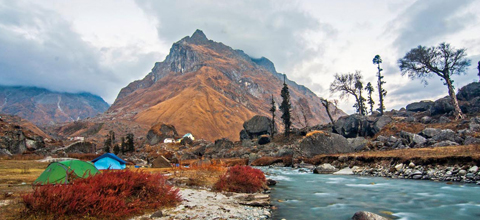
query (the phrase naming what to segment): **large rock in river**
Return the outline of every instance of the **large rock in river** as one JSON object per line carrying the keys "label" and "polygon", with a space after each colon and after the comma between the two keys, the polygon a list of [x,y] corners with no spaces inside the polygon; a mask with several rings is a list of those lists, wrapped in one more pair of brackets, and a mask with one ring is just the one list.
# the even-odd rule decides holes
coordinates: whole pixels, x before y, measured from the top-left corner
{"label": "large rock in river", "polygon": [[355,151],[353,147],[349,145],[347,139],[341,135],[333,133],[330,133],[322,131],[318,131],[306,136],[300,143],[300,151],[303,156],[308,157],[312,157],[319,154],[346,153]]}
{"label": "large rock in river", "polygon": [[382,216],[378,215],[377,214],[365,211],[359,211],[354,214],[354,216],[352,216],[352,220],[387,220],[389,219]]}

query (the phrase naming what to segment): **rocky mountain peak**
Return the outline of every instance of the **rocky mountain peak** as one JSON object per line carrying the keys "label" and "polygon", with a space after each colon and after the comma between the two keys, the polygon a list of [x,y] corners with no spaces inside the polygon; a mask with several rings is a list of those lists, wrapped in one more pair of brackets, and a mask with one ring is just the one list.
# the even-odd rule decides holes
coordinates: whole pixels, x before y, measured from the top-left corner
{"label": "rocky mountain peak", "polygon": [[188,40],[188,42],[192,44],[196,44],[199,45],[208,43],[209,40],[208,39],[205,34],[204,34],[202,30],[197,29],[193,34]]}
{"label": "rocky mountain peak", "polygon": [[[169,54],[163,62],[156,63],[152,71],[142,80],[133,82],[122,90],[108,112],[116,114],[116,118],[120,118],[146,125],[152,125],[159,122],[175,125],[180,133],[192,133],[197,137],[209,140],[226,137],[232,140],[239,140],[238,133],[242,128],[244,122],[255,115],[270,115],[269,111],[272,94],[280,94],[283,83],[283,75],[277,72],[273,63],[265,57],[257,59],[252,58],[242,51],[234,49],[220,42],[209,40],[201,30],[196,30],[192,36],[188,36],[173,44]],[[320,102],[320,98],[306,88],[287,79],[287,83],[290,87],[292,104],[296,106],[302,105],[303,113],[296,109],[293,114],[298,119],[305,115],[309,121],[302,123],[311,125],[328,122],[329,120],[324,108]],[[297,119],[294,125],[298,127],[305,126]],[[277,96],[275,100],[278,104],[280,98]],[[337,117],[344,113],[338,113]]]}

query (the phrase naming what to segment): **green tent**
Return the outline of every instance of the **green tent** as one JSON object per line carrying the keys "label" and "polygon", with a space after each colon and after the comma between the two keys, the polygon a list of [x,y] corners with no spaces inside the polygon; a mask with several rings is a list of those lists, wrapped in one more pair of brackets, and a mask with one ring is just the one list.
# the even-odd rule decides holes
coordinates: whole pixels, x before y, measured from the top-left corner
{"label": "green tent", "polygon": [[59,184],[68,183],[68,181],[77,178],[86,178],[95,175],[99,172],[97,168],[91,163],[78,160],[65,160],[67,161],[56,162],[50,163],[43,173],[33,182],[34,185],[38,184],[42,185],[47,184]]}

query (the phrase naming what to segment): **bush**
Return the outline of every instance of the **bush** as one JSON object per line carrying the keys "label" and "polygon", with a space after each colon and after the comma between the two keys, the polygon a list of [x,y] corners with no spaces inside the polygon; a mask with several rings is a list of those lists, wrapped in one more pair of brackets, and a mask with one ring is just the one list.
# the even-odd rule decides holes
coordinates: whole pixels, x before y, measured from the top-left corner
{"label": "bush", "polygon": [[152,174],[141,172],[135,172],[127,170],[121,171],[109,171],[84,179],[77,179],[72,184],[58,185],[54,185],[34,186],[34,192],[26,195],[22,196],[26,209],[26,214],[39,214],[56,219],[71,218],[94,217],[114,219],[124,218],[129,215],[142,213],[142,209],[152,209],[160,207],[176,206],[181,200],[177,190],[166,184],[166,179],[160,174]]}
{"label": "bush", "polygon": [[246,193],[253,193],[261,191],[266,185],[266,180],[265,176],[261,170],[253,168],[249,166],[237,166],[239,165],[229,168],[227,172],[223,175],[220,178],[215,184],[213,188],[216,191],[224,191]]}

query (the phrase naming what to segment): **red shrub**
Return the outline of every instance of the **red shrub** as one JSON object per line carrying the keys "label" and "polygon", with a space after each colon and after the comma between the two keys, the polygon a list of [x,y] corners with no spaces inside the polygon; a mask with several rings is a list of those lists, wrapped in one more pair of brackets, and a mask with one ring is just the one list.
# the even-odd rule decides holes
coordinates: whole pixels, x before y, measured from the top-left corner
{"label": "red shrub", "polygon": [[226,173],[220,177],[219,181],[215,183],[213,189],[217,191],[241,192],[246,193],[253,193],[258,192],[263,189],[266,183],[266,179],[265,176],[261,170],[253,168],[249,166],[238,166],[230,167]]}
{"label": "red shrub", "polygon": [[181,201],[178,191],[165,183],[166,179],[160,174],[152,174],[141,172],[135,172],[127,170],[120,171],[106,171],[100,174],[84,179],[77,179],[73,183],[64,185],[53,185],[35,186],[34,192],[23,196],[23,202],[25,205],[27,214],[34,213],[39,213],[56,218],[85,217],[90,216],[114,219],[124,218],[129,215],[142,213],[142,209],[149,209],[167,206],[174,206]]}

